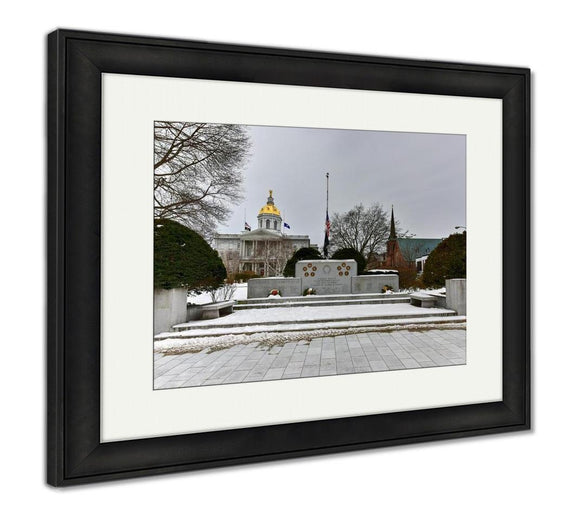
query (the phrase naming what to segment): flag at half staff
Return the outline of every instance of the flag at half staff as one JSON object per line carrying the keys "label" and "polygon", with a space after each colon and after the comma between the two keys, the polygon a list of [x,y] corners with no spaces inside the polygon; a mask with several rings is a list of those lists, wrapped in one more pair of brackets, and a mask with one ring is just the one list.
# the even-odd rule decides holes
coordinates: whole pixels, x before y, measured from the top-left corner
{"label": "flag at half staff", "polygon": [[330,225],[331,226],[328,214],[328,210],[326,213],[325,231],[325,235],[323,249],[324,255],[327,259],[328,255],[329,243]]}

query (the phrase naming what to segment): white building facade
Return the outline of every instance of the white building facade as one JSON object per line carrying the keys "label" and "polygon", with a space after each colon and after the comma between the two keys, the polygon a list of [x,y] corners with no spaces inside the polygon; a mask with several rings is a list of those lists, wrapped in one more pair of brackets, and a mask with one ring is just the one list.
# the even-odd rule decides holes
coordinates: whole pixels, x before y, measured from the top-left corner
{"label": "white building facade", "polygon": [[311,246],[309,237],[305,235],[288,235],[284,233],[284,226],[281,214],[274,201],[271,189],[266,204],[259,211],[257,217],[258,229],[247,230],[237,234],[216,234],[213,244],[223,261],[230,277],[239,272],[250,272],[260,276],[281,276],[287,261],[298,249]]}

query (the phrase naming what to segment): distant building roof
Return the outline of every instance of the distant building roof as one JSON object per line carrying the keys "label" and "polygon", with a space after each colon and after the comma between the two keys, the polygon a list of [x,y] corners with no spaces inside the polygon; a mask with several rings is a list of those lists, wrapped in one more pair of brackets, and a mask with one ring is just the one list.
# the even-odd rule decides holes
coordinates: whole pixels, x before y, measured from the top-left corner
{"label": "distant building roof", "polygon": [[240,234],[240,238],[245,239],[251,239],[255,240],[260,239],[277,239],[285,237],[280,231],[276,230],[261,228],[257,228],[259,229],[254,229],[250,231],[245,231]]}
{"label": "distant building roof", "polygon": [[268,238],[275,239],[298,240],[309,240],[309,235],[294,235],[286,234],[270,229],[263,229],[258,228],[250,231],[245,231],[238,233],[232,233],[214,234],[214,240],[233,240],[264,239]]}
{"label": "distant building roof", "polygon": [[397,241],[402,254],[408,261],[414,260],[424,256],[429,255],[442,240],[441,238],[429,239],[431,238],[398,238]]}

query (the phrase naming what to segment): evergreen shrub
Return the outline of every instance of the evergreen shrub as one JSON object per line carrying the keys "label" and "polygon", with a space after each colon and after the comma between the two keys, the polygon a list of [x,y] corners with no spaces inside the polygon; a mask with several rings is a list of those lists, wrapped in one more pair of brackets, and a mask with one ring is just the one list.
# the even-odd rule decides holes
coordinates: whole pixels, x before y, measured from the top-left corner
{"label": "evergreen shrub", "polygon": [[336,259],[340,260],[347,259],[354,259],[357,263],[357,275],[361,275],[364,273],[366,265],[366,261],[363,255],[357,250],[353,248],[343,248],[336,251],[332,254],[331,259]]}
{"label": "evergreen shrub", "polygon": [[430,254],[425,263],[422,280],[426,287],[441,287],[445,285],[445,280],[453,278],[466,278],[466,231],[462,233],[452,234],[441,242]]}
{"label": "evergreen shrub", "polygon": [[322,259],[322,255],[320,253],[316,248],[309,247],[307,248],[301,248],[295,252],[291,258],[287,262],[283,271],[283,277],[295,277],[295,265],[298,261],[303,260],[317,260]]}
{"label": "evergreen shrub", "polygon": [[217,252],[198,234],[192,230],[174,221],[166,219],[157,219],[154,223],[154,287],[163,289],[184,288],[197,294],[214,289],[222,285],[227,275],[225,267]]}

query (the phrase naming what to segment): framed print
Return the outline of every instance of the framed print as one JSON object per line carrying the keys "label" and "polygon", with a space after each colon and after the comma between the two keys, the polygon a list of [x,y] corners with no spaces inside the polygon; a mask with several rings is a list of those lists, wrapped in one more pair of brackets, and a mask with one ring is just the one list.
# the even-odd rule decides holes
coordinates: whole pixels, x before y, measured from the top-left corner
{"label": "framed print", "polygon": [[530,429],[530,192],[530,73],[528,69],[325,53],[59,30],[48,36],[48,379],[47,482],[57,486],[442,439]]}

